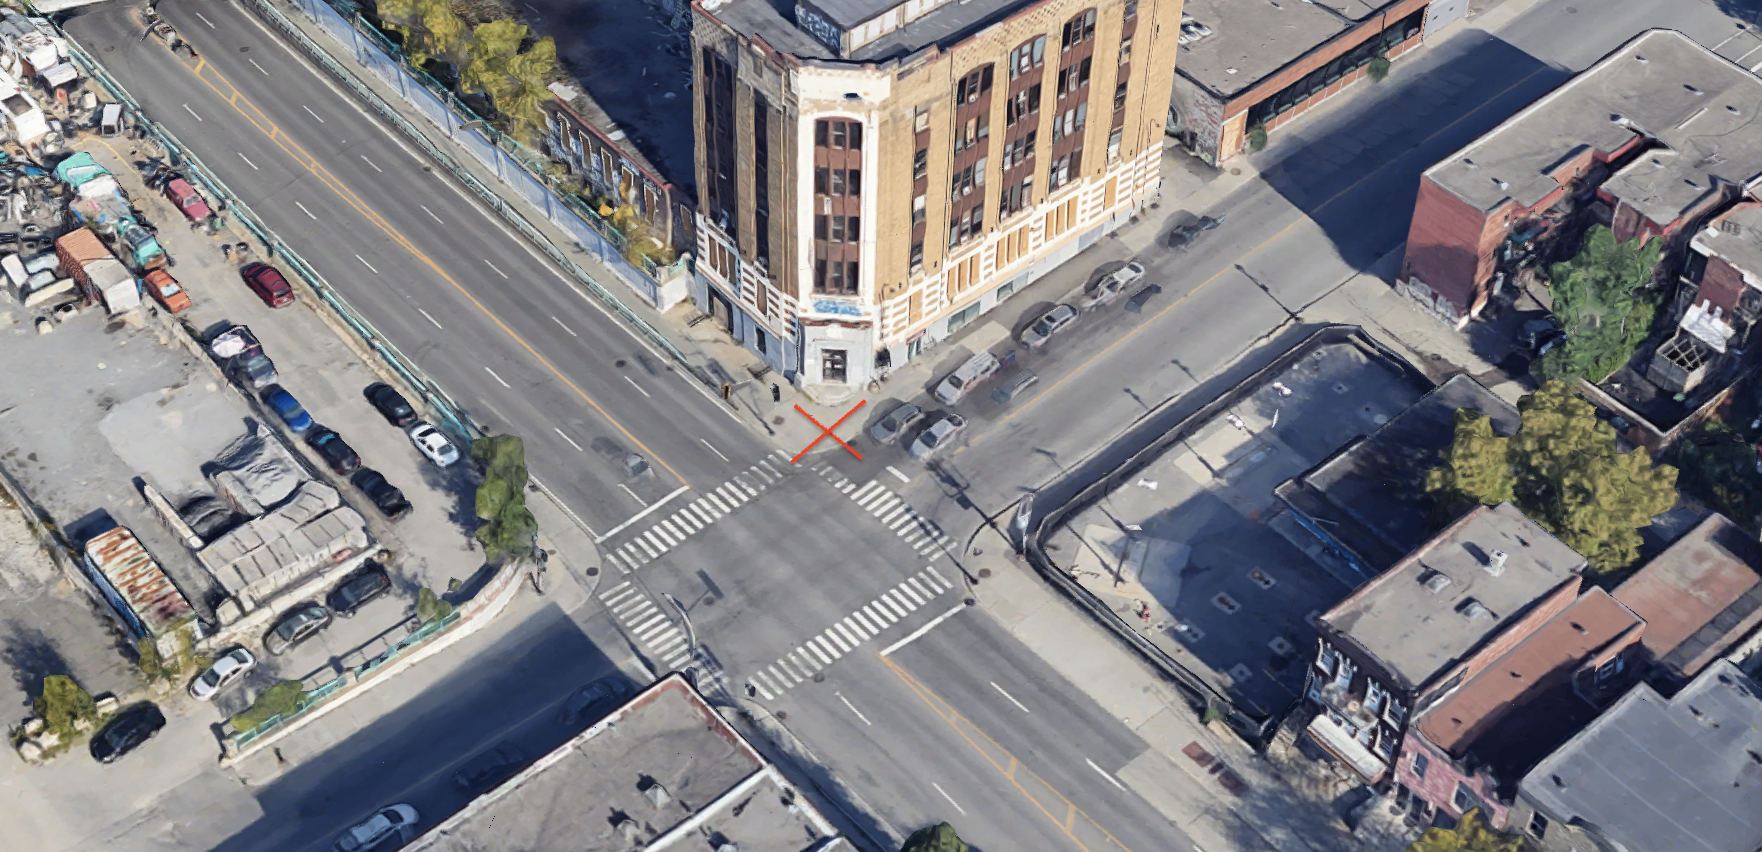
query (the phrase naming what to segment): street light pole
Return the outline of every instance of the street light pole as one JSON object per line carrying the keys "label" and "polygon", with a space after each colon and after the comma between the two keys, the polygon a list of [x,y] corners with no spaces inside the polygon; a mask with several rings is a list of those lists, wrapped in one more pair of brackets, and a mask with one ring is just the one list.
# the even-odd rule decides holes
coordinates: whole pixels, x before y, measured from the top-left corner
{"label": "street light pole", "polygon": [[694,629],[686,609],[679,600],[669,593],[662,593],[662,597],[674,607],[679,613],[686,629],[690,655],[695,661],[696,655],[697,642]]}

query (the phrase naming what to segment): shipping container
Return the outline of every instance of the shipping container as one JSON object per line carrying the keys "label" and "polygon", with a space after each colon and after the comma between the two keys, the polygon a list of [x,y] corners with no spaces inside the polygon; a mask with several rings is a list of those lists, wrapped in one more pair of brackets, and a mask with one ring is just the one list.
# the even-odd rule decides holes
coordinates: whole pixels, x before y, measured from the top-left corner
{"label": "shipping container", "polygon": [[125,527],[118,526],[91,539],[85,544],[83,564],[89,576],[137,638],[158,638],[195,619],[195,611],[188,601],[132,532]]}

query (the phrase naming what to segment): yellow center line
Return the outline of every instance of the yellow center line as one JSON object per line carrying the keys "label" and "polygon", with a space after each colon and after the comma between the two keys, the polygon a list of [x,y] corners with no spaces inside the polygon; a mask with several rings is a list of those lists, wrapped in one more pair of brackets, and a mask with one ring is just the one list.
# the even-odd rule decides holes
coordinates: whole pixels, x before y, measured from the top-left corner
{"label": "yellow center line", "polygon": [[[1073,833],[1074,817],[1079,815],[1110,842],[1124,852],[1132,851],[1061,793],[1031,770],[1023,769],[1030,777],[1067,806],[1067,813],[1062,820],[1049,810],[1015,778],[1015,773],[1022,765],[1012,754],[889,658],[882,656],[881,661],[930,707],[931,711],[948,724],[963,739],[1004,775],[1016,790],[1050,820],[1080,849],[1090,852],[1089,848]],[[995,750],[1009,757],[1009,765],[1003,765],[968,734],[969,730],[979,735]]]}
{"label": "yellow center line", "polygon": [[651,459],[658,463],[686,487],[691,487],[688,481],[660,456],[648,447],[524,339],[388,222],[364,203],[352,191],[289,137],[217,70],[198,57],[194,66],[180,60],[178,64],[188,70],[243,117],[358,213],[451,285],[485,316]]}

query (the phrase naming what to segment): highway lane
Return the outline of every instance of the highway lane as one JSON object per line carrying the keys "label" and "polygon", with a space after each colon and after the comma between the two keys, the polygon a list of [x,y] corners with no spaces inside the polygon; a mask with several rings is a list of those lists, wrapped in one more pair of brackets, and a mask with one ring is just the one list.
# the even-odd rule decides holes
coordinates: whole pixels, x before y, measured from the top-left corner
{"label": "highway lane", "polygon": [[[711,487],[766,451],[758,439],[666,360],[653,353],[426,162],[408,151],[240,8],[230,4],[203,4],[201,21],[183,0],[167,0],[159,9],[197,46],[201,60],[176,58],[157,41],[141,41],[133,7],[104,6],[69,22],[69,31],[106,64],[150,113],[186,143],[410,358],[443,385],[474,419],[491,429],[525,437],[532,470],[598,532],[611,529],[684,485]],[[651,461],[652,475],[627,477],[624,462],[629,453],[641,453]],[[194,282],[198,299],[201,286],[237,286],[231,282]]]}

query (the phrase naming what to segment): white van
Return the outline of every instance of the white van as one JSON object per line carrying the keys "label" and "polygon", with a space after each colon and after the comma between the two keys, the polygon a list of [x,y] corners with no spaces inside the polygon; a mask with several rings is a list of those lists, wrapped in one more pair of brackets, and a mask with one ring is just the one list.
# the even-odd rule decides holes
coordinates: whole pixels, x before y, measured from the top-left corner
{"label": "white van", "polygon": [[997,358],[988,352],[981,352],[972,356],[935,388],[935,396],[945,404],[952,405],[959,403],[971,390],[994,376],[1001,367]]}

